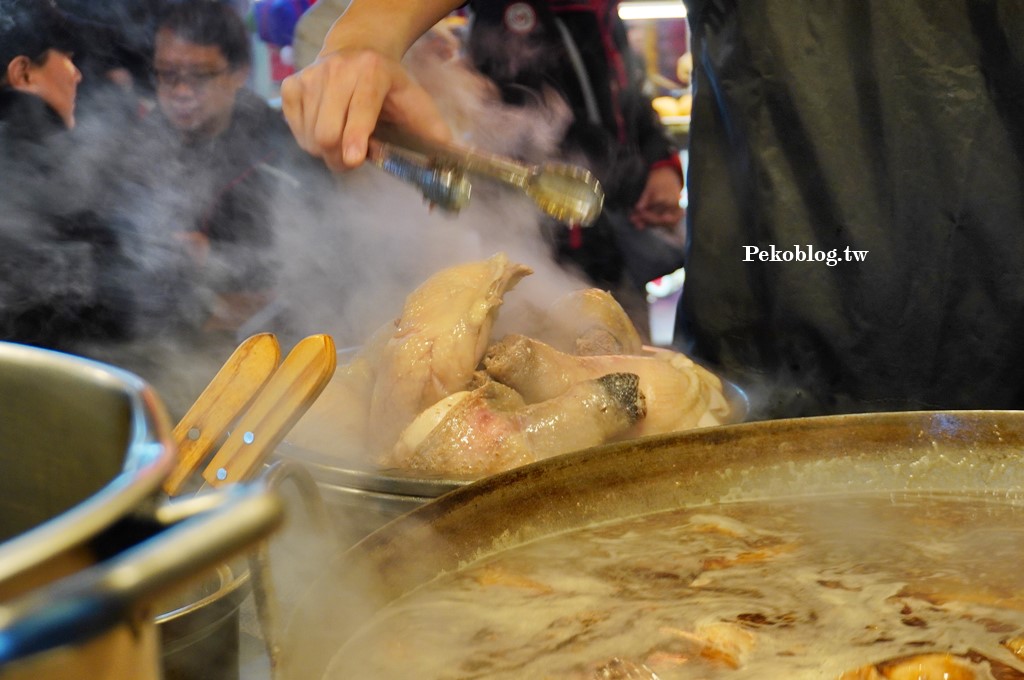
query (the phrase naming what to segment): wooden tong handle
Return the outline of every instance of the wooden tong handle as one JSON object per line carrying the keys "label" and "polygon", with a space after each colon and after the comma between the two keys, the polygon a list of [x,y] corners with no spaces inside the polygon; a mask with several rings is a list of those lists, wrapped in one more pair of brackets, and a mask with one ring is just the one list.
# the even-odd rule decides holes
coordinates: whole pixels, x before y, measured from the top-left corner
{"label": "wooden tong handle", "polygon": [[332,337],[323,334],[307,337],[295,346],[236,425],[232,433],[203,472],[203,477],[212,487],[248,480],[272,451],[320,394],[333,375],[338,360]]}
{"label": "wooden tong handle", "polygon": [[261,333],[248,338],[238,346],[172,431],[172,437],[178,448],[178,463],[164,482],[163,489],[169,496],[177,495],[185,481],[196,471],[237,417],[252,400],[277,368],[281,353],[278,341],[272,333]]}

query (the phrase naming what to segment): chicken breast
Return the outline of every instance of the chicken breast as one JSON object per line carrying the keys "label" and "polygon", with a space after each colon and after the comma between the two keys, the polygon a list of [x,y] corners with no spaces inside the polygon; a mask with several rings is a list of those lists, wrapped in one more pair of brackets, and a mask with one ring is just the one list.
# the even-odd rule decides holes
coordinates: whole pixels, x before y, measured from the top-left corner
{"label": "chicken breast", "polygon": [[410,294],[392,333],[380,355],[370,402],[368,428],[370,444],[376,452],[390,450],[401,432],[420,412],[453,393],[465,389],[486,350],[495,316],[505,293],[533,270],[525,266],[511,262],[503,252],[486,259],[454,266],[438,272]]}

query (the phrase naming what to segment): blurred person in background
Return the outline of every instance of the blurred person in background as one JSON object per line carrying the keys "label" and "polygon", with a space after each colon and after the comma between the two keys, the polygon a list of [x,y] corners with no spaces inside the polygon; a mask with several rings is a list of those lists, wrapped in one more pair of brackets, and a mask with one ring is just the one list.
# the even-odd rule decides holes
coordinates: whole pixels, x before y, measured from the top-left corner
{"label": "blurred person in background", "polygon": [[186,0],[169,4],[157,22],[152,60],[157,106],[142,122],[133,156],[140,167],[126,169],[126,177],[145,177],[158,205],[158,214],[191,252],[195,271],[193,309],[183,311],[200,332],[223,333],[233,340],[256,315],[273,315],[275,279],[278,266],[274,227],[274,202],[280,192],[315,191],[307,184],[327,180],[326,169],[299,152],[281,114],[245,86],[250,70],[250,36],[240,16],[229,4],[204,0]]}
{"label": "blurred person in background", "polygon": [[551,90],[568,102],[572,115],[558,149],[562,160],[585,166],[597,176],[606,194],[604,210],[594,225],[586,229],[550,224],[548,230],[559,262],[578,266],[593,284],[623,295],[642,293],[647,282],[682,267],[682,241],[662,238],[661,231],[679,235],[684,212],[679,204],[684,180],[678,151],[651,105],[651,98],[644,93],[643,68],[628,42],[624,25],[618,16],[618,1],[569,2],[562,0],[484,0],[470,3],[472,17],[466,43],[469,60],[498,86],[503,102],[521,106],[542,101]]}
{"label": "blurred person in background", "polygon": [[129,335],[130,295],[114,273],[126,265],[117,234],[100,221],[97,215],[73,199],[70,189],[74,179],[65,172],[65,165],[75,146],[69,132],[75,127],[77,91],[82,75],[73,60],[79,27],[47,0],[0,0],[0,175],[4,180],[0,186],[0,339],[73,352],[80,343],[100,339],[120,339]]}
{"label": "blurred person in background", "polygon": [[[695,85],[690,141],[687,277],[679,318],[683,350],[751,391],[754,418],[881,410],[1024,407],[1024,358],[1021,354],[1024,240],[1024,7],[1015,0],[905,0],[871,3],[852,0],[823,4],[783,1],[751,3],[688,1],[693,44]],[[365,160],[367,139],[379,117],[438,140],[450,135],[423,93],[402,69],[398,59],[416,37],[459,3],[428,0],[412,8],[396,0],[356,1],[331,30],[318,61],[283,84],[284,109],[300,144],[335,167],[354,167]],[[772,259],[772,249],[791,252],[789,260]],[[827,263],[830,252],[843,260]]]}
{"label": "blurred person in background", "polygon": [[[101,3],[90,0],[56,0],[60,8],[75,16],[84,29],[78,35],[79,49],[76,60],[84,75],[80,100],[83,111],[94,106],[99,109],[109,109],[111,97],[120,97],[123,103],[133,103],[132,96],[151,98],[149,71],[152,51],[153,24],[163,4],[162,0],[107,0]],[[134,109],[129,108],[129,113],[137,113]]]}

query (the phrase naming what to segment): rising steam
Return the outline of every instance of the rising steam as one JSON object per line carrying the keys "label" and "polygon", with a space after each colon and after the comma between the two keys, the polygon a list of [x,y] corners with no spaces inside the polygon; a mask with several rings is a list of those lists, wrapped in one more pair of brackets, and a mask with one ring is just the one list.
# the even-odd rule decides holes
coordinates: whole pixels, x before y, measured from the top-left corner
{"label": "rising steam", "polygon": [[[210,293],[184,253],[177,232],[192,222],[200,202],[193,196],[160,189],[181,184],[163,181],[179,172],[166,158],[142,159],[126,168],[123,162],[134,113],[118,90],[94,87],[79,115],[79,123],[60,152],[58,204],[68,212],[87,210],[100,216],[123,244],[123,257],[103,274],[118,281],[104,293],[83,283],[77,297],[103,296],[107,305],[130,307],[137,340],[86,344],[74,351],[132,370],[154,385],[176,416],[181,415],[234,347],[249,334],[268,330],[279,334],[285,346],[310,333],[331,333],[339,347],[359,345],[378,327],[398,314],[406,295],[434,272],[458,262],[489,257],[499,250],[536,270],[506,304],[505,317],[514,318],[517,306],[543,308],[556,295],[583,286],[583,280],[555,265],[541,231],[542,213],[524,196],[486,181],[474,181],[472,203],[457,216],[428,207],[418,190],[369,165],[336,177],[332,183],[315,189],[316,200],[309,200],[310,188],[294,177],[278,182],[272,205],[278,267],[278,299],[234,336],[209,343],[170,332],[175,321],[199,315]],[[407,60],[412,72],[435,97],[460,143],[538,163],[552,157],[570,114],[557,97],[521,109],[503,105],[489,83],[429,38],[414,46]],[[32,215],[12,217],[7,233],[39,249],[53,246],[53,236]],[[43,199],[37,194],[38,177],[6,178],[5,193],[36,209]],[[43,295],[45,286],[22,286],[21,295]]]}

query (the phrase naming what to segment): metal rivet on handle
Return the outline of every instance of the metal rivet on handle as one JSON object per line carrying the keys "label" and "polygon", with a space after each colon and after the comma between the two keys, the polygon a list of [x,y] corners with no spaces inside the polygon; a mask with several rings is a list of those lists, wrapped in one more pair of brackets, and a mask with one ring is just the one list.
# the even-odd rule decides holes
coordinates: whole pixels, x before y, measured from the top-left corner
{"label": "metal rivet on handle", "polygon": [[243,442],[247,444],[252,444],[255,439],[254,433],[250,431],[251,432],[245,432],[243,436]]}
{"label": "metal rivet on handle", "polygon": [[218,480],[222,481],[226,479],[228,474],[226,468],[221,468],[217,470],[216,476]]}
{"label": "metal rivet on handle", "polygon": [[192,441],[196,441],[200,438],[201,432],[199,428],[193,427],[188,431],[187,435],[188,439]]}

